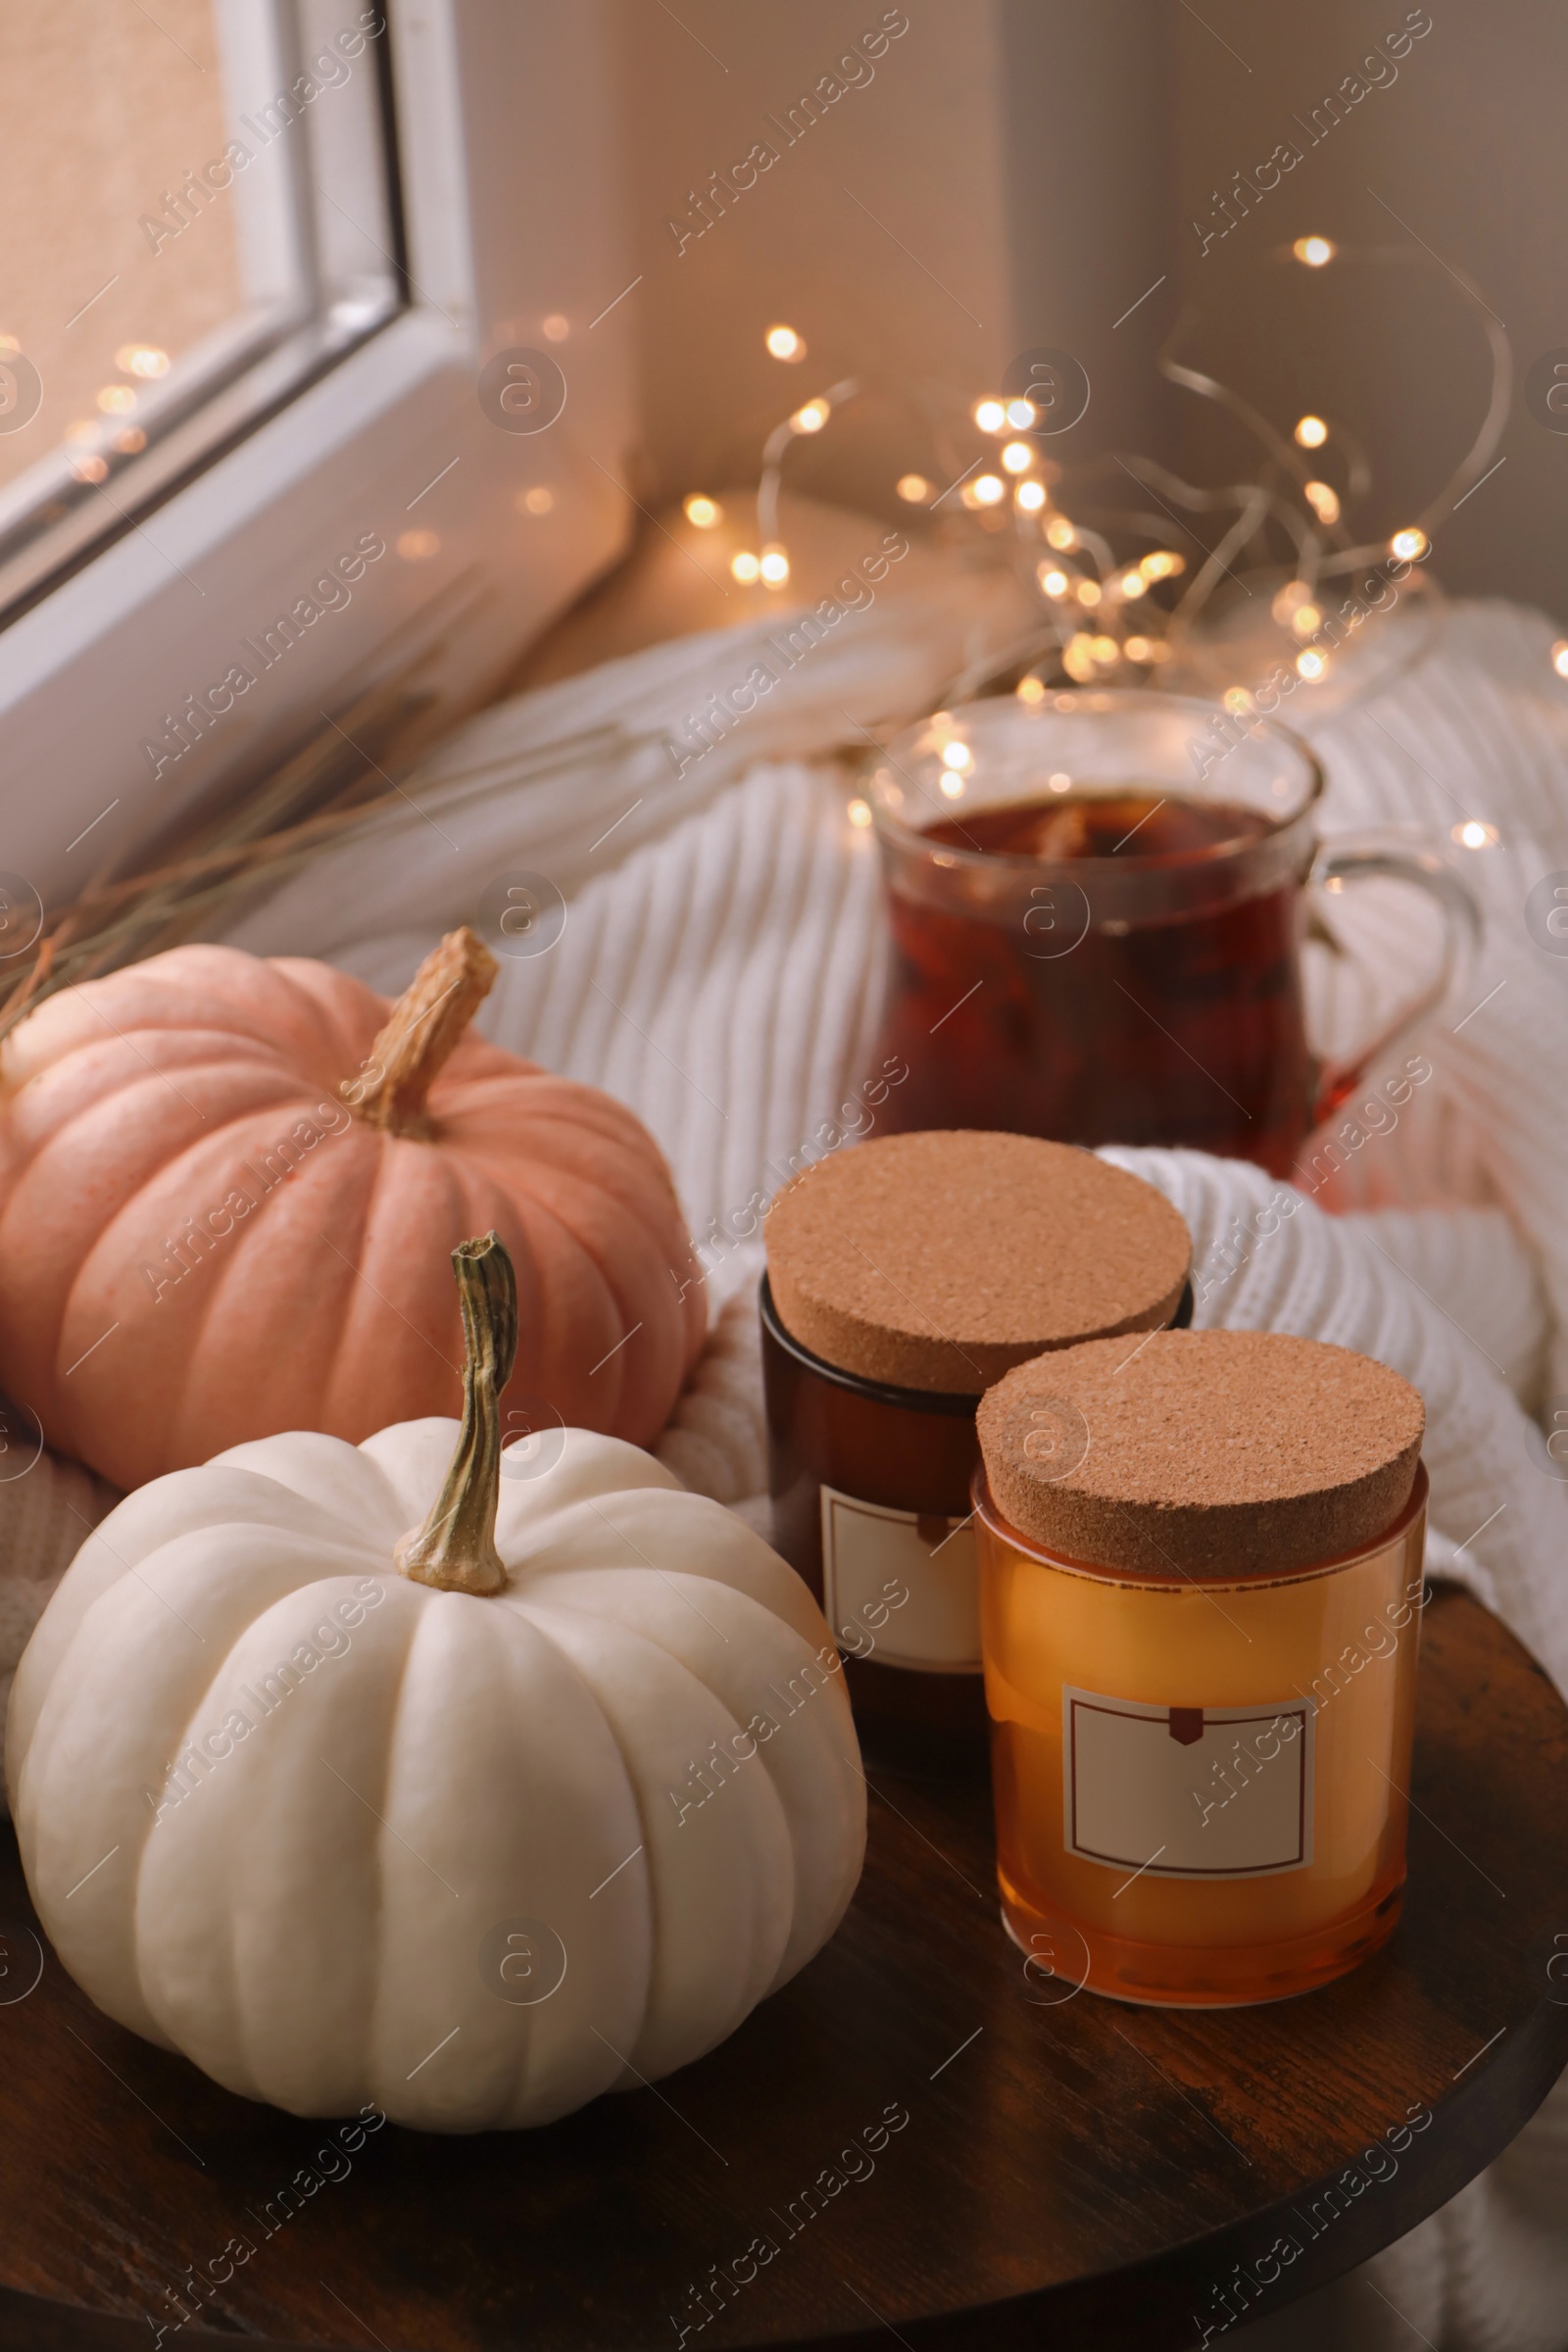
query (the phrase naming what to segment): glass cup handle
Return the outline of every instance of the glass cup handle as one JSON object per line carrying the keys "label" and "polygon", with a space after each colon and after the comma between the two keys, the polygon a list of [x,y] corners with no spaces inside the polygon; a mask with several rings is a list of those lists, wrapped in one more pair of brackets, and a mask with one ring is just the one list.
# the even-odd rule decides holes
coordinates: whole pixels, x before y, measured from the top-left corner
{"label": "glass cup handle", "polygon": [[1366,1069],[1443,1002],[1458,972],[1479,953],[1483,930],[1482,908],[1473,893],[1436,852],[1369,837],[1348,838],[1320,847],[1307,880],[1308,895],[1337,894],[1357,881],[1373,878],[1401,880],[1425,892],[1438,905],[1444,919],[1444,939],[1438,969],[1428,986],[1402,1005],[1395,1016],[1348,1062],[1323,1062],[1318,1069],[1313,1117],[1316,1124],[1330,1116],[1359,1084]]}

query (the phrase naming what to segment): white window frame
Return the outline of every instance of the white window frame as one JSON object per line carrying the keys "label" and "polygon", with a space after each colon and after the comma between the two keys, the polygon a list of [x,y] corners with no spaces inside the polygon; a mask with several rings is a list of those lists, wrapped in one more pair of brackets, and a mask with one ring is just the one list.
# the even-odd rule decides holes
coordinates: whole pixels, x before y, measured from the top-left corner
{"label": "white window frame", "polygon": [[[411,306],[0,632],[0,729],[8,752],[0,800],[0,865],[57,905],[224,779],[261,774],[381,672],[422,655],[419,681],[455,712],[484,694],[543,623],[616,555],[628,532],[625,456],[635,421],[627,310],[605,312],[631,278],[615,166],[611,5],[602,0],[388,0]],[[186,729],[188,748],[162,721],[220,682],[238,651],[366,534],[385,543],[343,604],[315,622],[231,709]],[[558,421],[534,435],[502,431],[480,409],[476,379],[486,358],[514,347],[545,348],[565,373],[567,398]],[[440,542],[433,557],[405,561],[396,543],[409,530]],[[550,490],[550,513],[531,517],[519,506],[527,488]],[[555,314],[569,321],[565,342],[543,342],[543,320]]]}

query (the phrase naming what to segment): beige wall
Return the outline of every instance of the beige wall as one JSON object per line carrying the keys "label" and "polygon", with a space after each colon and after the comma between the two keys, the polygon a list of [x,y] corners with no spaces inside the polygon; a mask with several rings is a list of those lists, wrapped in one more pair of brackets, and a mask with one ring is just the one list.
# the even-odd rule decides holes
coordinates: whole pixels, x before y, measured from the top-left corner
{"label": "beige wall", "polygon": [[[624,0],[622,54],[628,172],[641,286],[634,292],[647,421],[644,483],[659,498],[755,476],[760,440],[791,405],[847,373],[869,368],[984,388],[1015,347],[1001,161],[996,137],[998,54],[991,0],[910,0],[896,10],[871,0],[677,0],[678,23],[653,0]],[[833,70],[850,43],[888,14],[908,16],[909,27],[793,147],[769,124]],[[688,193],[767,139],[780,157],[709,231],[678,250],[667,220],[690,216]],[[802,467],[801,481],[846,489],[863,467],[836,435]],[[808,340],[808,362],[785,368],[766,356],[761,335],[774,320],[792,322]]]}
{"label": "beige wall", "polygon": [[[1313,408],[1344,416],[1371,449],[1382,481],[1370,511],[1378,526],[1396,526],[1435,489],[1468,444],[1485,404],[1489,370],[1482,331],[1441,267],[1308,270],[1272,262],[1273,249],[1312,230],[1354,245],[1391,244],[1421,256],[1420,240],[1471,273],[1510,332],[1520,382],[1539,354],[1568,342],[1568,266],[1562,247],[1568,209],[1568,14],[1557,0],[1426,0],[1432,28],[1398,64],[1398,80],[1361,99],[1315,147],[1295,122],[1356,68],[1381,35],[1404,24],[1408,0],[1318,0],[1309,8],[1274,0],[1201,0],[1202,23],[1177,9],[1175,220],[1180,287],[1204,313],[1195,349],[1276,418]],[[1436,568],[1451,591],[1521,596],[1568,617],[1568,569],[1561,557],[1568,503],[1568,443],[1532,420],[1519,390],[1501,452],[1508,461],[1436,535]],[[1201,253],[1191,218],[1210,219],[1215,183],[1238,167],[1246,171],[1292,137],[1303,158],[1236,230]],[[1211,471],[1237,444],[1202,417],[1183,419],[1183,457]]]}
{"label": "beige wall", "polygon": [[1169,192],[1173,143],[1174,0],[1097,0],[1091,7],[1058,0],[998,0],[1003,139],[1006,162],[1010,255],[1019,335],[1028,345],[1061,345],[1088,370],[1094,390],[1084,422],[1058,442],[1056,454],[1075,467],[1098,458],[1117,499],[1130,491],[1108,454],[1129,447],[1170,457],[1167,394],[1152,365],[1171,297],[1171,210]]}
{"label": "beige wall", "polygon": [[[863,368],[983,392],[1025,346],[1060,343],[1082,358],[1096,385],[1089,418],[1060,444],[1063,458],[1155,430],[1145,316],[1112,334],[1115,318],[1167,265],[1166,138],[1162,115],[1170,77],[1167,0],[1121,0],[1087,11],[1053,0],[901,0],[909,26],[875,64],[875,80],[848,92],[705,234],[679,252],[666,220],[688,214],[687,193],[760,138],[827,72],[855,37],[884,21],[884,0],[681,0],[678,24],[655,0],[623,0],[622,42],[628,171],[644,282],[635,295],[645,390],[647,482],[661,498],[755,473],[760,438],[797,397]],[[930,460],[886,415],[833,436],[800,477],[845,497]],[[808,364],[786,372],[764,356],[760,335],[777,318],[797,325],[811,346]]]}
{"label": "beige wall", "polygon": [[[1305,270],[1273,257],[1306,230],[1422,255],[1421,239],[1471,271],[1511,332],[1521,378],[1537,356],[1568,338],[1568,267],[1559,250],[1568,204],[1568,11],[1554,0],[1430,0],[1431,32],[1316,146],[1297,123],[1406,15],[1406,0],[1201,0],[1197,12],[1170,0],[902,0],[910,29],[726,216],[679,256],[665,222],[711,169],[727,167],[883,13],[881,0],[677,0],[678,24],[657,0],[622,0],[627,171],[644,282],[632,296],[645,388],[644,484],[661,498],[754,473],[760,436],[795,395],[867,366],[978,390],[1023,346],[1058,342],[1079,355],[1095,383],[1090,414],[1054,453],[1118,480],[1109,453],[1148,448],[1208,480],[1234,479],[1255,463],[1236,429],[1153,377],[1153,350],[1186,302],[1196,307],[1190,352],[1287,426],[1308,406],[1345,420],[1372,450],[1378,481],[1365,514],[1369,532],[1395,528],[1422,506],[1468,444],[1485,402],[1489,368],[1482,333],[1440,266]],[[1568,442],[1541,428],[1517,394],[1502,467],[1438,535],[1438,569],[1453,591],[1519,595],[1568,615],[1568,575],[1559,558]],[[801,476],[829,495],[856,496],[918,458],[867,429],[814,451]],[[1285,140],[1303,148],[1302,160],[1232,233],[1201,248],[1193,219],[1214,224],[1212,193]],[[808,333],[810,362],[787,372],[764,358],[760,335],[778,317]],[[848,187],[903,241],[904,252],[844,194]],[[1117,317],[1164,272],[1165,282],[1118,326]]]}

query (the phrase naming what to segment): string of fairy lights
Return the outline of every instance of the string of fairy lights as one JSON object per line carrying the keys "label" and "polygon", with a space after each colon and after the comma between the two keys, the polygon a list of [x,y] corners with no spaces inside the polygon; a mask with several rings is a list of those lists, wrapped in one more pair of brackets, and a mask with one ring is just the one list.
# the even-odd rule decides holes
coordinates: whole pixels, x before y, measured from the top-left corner
{"label": "string of fairy lights", "polygon": [[[1124,661],[1153,665],[1169,657],[1162,630],[1107,626],[1113,614],[1122,622],[1154,583],[1185,571],[1185,558],[1170,548],[1152,549],[1134,563],[1115,567],[1107,541],[1076,525],[1053,504],[1052,485],[1060,470],[1023,436],[1042,421],[1042,412],[1028,399],[986,396],[970,405],[966,421],[993,448],[994,462],[971,462],[946,491],[924,473],[906,470],[893,485],[900,501],[944,519],[954,513],[976,518],[993,531],[1012,519],[1022,548],[1033,555],[1036,591],[1048,606],[1070,607],[1075,615],[1105,615],[1093,626],[1062,631],[1061,659],[1068,675],[1089,679],[1106,665]],[[790,554],[778,521],[784,466],[795,443],[816,437],[850,402],[885,388],[877,378],[846,378],[800,405],[774,428],[763,448],[757,503],[760,545],[737,547],[729,559],[730,573],[739,584],[782,592],[793,577]],[[706,492],[694,492],[683,501],[686,517],[698,530],[713,530],[726,518],[723,505]],[[789,365],[807,357],[806,339],[793,327],[776,323],[763,338],[768,352]]]}
{"label": "string of fairy lights", "polygon": [[[1349,520],[1370,493],[1374,475],[1366,453],[1348,428],[1313,408],[1283,430],[1226,385],[1177,359],[1185,318],[1168,338],[1156,364],[1166,379],[1221,407],[1250,434],[1264,458],[1259,479],[1208,492],[1149,459],[1112,460],[1163,512],[1097,509],[1092,491],[1107,461],[1075,467],[1071,514],[1058,494],[1065,470],[1042,449],[1047,414],[1031,399],[991,393],[968,402],[868,374],[848,377],[800,403],[776,425],[763,445],[756,503],[757,542],[732,545],[728,568],[739,585],[782,594],[792,581],[792,560],[779,514],[786,466],[803,444],[812,444],[847,408],[874,394],[916,415],[948,475],[946,487],[923,471],[906,470],[891,484],[898,498],[951,535],[956,530],[1002,542],[1037,601],[1038,624],[1020,659],[1015,690],[1024,702],[1041,700],[1054,682],[1134,684],[1192,650],[1214,592],[1240,563],[1271,576],[1270,614],[1281,653],[1307,686],[1328,678],[1343,638],[1332,624],[1344,583],[1365,568],[1417,565],[1432,552],[1432,533],[1488,472],[1506,423],[1512,384],[1511,351],[1499,321],[1462,270],[1410,247],[1348,248],[1316,233],[1298,238],[1276,257],[1316,272],[1334,264],[1377,268],[1435,264],[1458,284],[1491,348],[1492,381],[1487,409],[1472,445],[1444,486],[1413,520],[1377,539],[1357,539]],[[764,348],[781,366],[801,366],[808,356],[806,338],[781,321],[765,329]],[[727,519],[719,498],[695,490],[682,502],[687,521],[699,532],[716,531]],[[1210,548],[1177,514],[1231,516]],[[1554,669],[1568,679],[1567,638],[1551,648]],[[1168,544],[1172,519],[1192,544],[1192,556]],[[1233,708],[1250,699],[1237,686],[1224,695]]]}

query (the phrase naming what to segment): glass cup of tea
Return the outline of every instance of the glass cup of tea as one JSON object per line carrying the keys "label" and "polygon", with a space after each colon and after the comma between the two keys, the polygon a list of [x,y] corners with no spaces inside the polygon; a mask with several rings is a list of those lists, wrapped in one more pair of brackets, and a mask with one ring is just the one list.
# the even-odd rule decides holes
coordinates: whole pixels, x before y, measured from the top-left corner
{"label": "glass cup of tea", "polygon": [[[1437,852],[1370,835],[1318,846],[1313,825],[1323,776],[1308,747],[1274,721],[1153,691],[1053,693],[1031,706],[1011,694],[944,711],[891,742],[865,782],[888,886],[893,951],[882,1051],[906,1062],[910,1074],[887,1107],[890,1125],[1013,1130],[1082,1145],[1185,1145],[1289,1174],[1304,1138],[1357,1087],[1363,1070],[1442,1000],[1481,930],[1478,904]],[[1330,1062],[1312,1052],[1303,1017],[1300,954],[1312,895],[1375,877],[1408,882],[1437,902],[1442,944],[1426,982],[1351,1058]]]}

